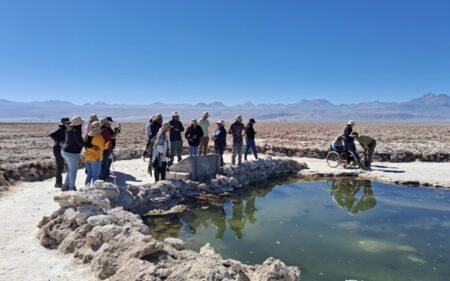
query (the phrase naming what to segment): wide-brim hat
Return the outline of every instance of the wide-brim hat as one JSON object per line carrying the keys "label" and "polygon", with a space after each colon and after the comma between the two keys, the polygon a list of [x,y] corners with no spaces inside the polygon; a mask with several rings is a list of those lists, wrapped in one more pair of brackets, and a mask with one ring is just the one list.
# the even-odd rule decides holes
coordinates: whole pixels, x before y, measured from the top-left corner
{"label": "wide-brim hat", "polygon": [[224,126],[225,125],[225,121],[223,120],[219,120],[215,123],[220,124]]}
{"label": "wide-brim hat", "polygon": [[113,121],[112,117],[106,117],[107,120],[111,123],[116,122],[114,121]]}
{"label": "wide-brim hat", "polygon": [[89,119],[91,122],[95,121],[99,121],[98,116],[94,114],[91,114]]}
{"label": "wide-brim hat", "polygon": [[240,121],[242,121],[242,116],[240,115],[236,115],[235,120]]}
{"label": "wide-brim hat", "polygon": [[355,125],[355,121],[351,120],[349,120],[347,124],[348,125]]}
{"label": "wide-brim hat", "polygon": [[63,119],[62,117],[60,121],[62,126],[63,125],[66,123],[70,123],[70,119],[67,117],[64,117]]}
{"label": "wide-brim hat", "polygon": [[179,113],[178,112],[174,112],[173,111],[172,116],[179,116]]}
{"label": "wide-brim hat", "polygon": [[82,118],[78,116],[74,116],[70,121],[70,125],[73,126],[79,126],[83,124],[85,122],[81,119]]}
{"label": "wide-brim hat", "polygon": [[91,136],[99,135],[102,131],[101,125],[99,121],[94,121],[91,125],[91,130],[89,134]]}
{"label": "wide-brim hat", "polygon": [[191,122],[192,124],[196,123],[194,124],[198,124],[198,120],[196,119],[192,119]]}
{"label": "wide-brim hat", "polygon": [[109,121],[107,118],[103,118],[99,121],[101,126],[104,126],[111,123]]}

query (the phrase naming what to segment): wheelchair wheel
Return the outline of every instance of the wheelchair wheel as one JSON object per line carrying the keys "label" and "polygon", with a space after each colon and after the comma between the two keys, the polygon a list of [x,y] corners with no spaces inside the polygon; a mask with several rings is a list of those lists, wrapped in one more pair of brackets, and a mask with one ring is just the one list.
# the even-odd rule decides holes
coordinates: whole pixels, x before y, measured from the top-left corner
{"label": "wheelchair wheel", "polygon": [[326,159],[329,166],[329,167],[334,168],[338,167],[340,163],[340,154],[338,152],[334,151],[330,151],[327,155]]}

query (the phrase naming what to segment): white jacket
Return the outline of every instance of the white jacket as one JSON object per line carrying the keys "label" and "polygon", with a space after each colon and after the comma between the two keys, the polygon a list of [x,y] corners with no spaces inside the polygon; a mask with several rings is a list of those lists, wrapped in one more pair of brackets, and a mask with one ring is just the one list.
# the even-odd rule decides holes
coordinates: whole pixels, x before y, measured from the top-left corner
{"label": "white jacket", "polygon": [[170,142],[168,134],[161,131],[159,131],[155,138],[153,146],[152,161],[153,163],[156,159],[159,153],[163,153],[164,157],[163,161],[167,162],[171,159],[165,156],[170,153]]}

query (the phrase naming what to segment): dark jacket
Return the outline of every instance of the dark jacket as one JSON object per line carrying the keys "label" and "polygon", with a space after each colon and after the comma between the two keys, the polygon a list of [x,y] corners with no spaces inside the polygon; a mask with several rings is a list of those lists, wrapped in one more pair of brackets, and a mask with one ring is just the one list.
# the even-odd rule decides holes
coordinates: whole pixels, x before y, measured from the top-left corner
{"label": "dark jacket", "polygon": [[184,132],[184,128],[182,123],[180,121],[172,120],[169,123],[171,127],[170,132],[170,141],[182,141],[181,131],[182,132]]}
{"label": "dark jacket", "polygon": [[65,142],[66,134],[66,129],[64,126],[60,125],[60,127],[55,131],[49,135],[54,141],[55,142],[53,147],[60,147],[60,142]]}
{"label": "dark jacket", "polygon": [[157,133],[158,135],[159,130],[162,126],[162,123],[157,121],[152,121],[150,125],[151,136],[152,138],[156,137]]}
{"label": "dark jacket", "polygon": [[230,128],[228,133],[232,134],[233,138],[233,143],[242,143],[243,141],[243,133],[245,130],[245,125],[240,122],[234,122],[230,127]]}
{"label": "dark jacket", "polygon": [[246,127],[245,131],[246,135],[246,139],[254,140],[255,138],[255,131],[253,125],[249,124]]}
{"label": "dark jacket", "polygon": [[344,130],[344,143],[354,143],[354,139],[355,138],[351,137],[352,130],[353,132],[352,126],[349,125],[348,124]]}
{"label": "dark jacket", "polygon": [[221,146],[226,146],[227,131],[226,130],[224,127],[219,127],[221,128],[216,128],[214,132],[214,141],[215,145],[220,147]]}
{"label": "dark jacket", "polygon": [[200,140],[203,135],[203,131],[199,125],[196,126],[195,129],[192,125],[188,127],[185,133],[185,136],[188,141],[189,145],[198,146],[200,145]]}
{"label": "dark jacket", "polygon": [[84,146],[89,148],[93,146],[89,143],[85,143],[83,140],[82,135],[82,130],[81,126],[74,126],[76,127],[71,127],[66,130],[66,135],[64,145],[62,146],[62,150],[69,153],[80,154]]}
{"label": "dark jacket", "polygon": [[[116,139],[114,138],[112,139],[111,140],[111,148],[114,149],[115,149],[116,145]],[[108,128],[112,136],[116,136],[116,132],[111,128],[110,127]]]}

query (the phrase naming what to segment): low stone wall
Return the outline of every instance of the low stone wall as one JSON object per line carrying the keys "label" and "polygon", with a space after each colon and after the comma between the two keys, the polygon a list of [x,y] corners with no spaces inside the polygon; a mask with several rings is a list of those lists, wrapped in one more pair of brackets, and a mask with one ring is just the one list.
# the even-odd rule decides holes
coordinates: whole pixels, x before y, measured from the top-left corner
{"label": "low stone wall", "polygon": [[[18,164],[17,163],[5,164],[0,165],[0,191],[7,190],[7,186],[11,185],[18,181],[23,181],[27,182],[40,181],[55,177],[56,173],[56,165],[54,159],[50,160],[42,160],[26,162]],[[136,149],[137,150],[118,150],[115,155],[116,155],[116,160],[124,160],[135,159],[141,157],[142,153],[140,150]],[[84,168],[84,163],[80,161],[80,168]]]}
{"label": "low stone wall", "polygon": [[38,239],[43,246],[60,251],[67,254],[71,253],[85,263],[89,263],[96,274],[100,279],[118,280],[122,281],[169,280],[300,280],[300,270],[296,267],[287,266],[279,260],[270,257],[261,265],[247,265],[231,259],[225,260],[212,249],[208,244],[201,248],[199,253],[184,249],[184,241],[172,237],[160,242],[149,235],[149,230],[138,215],[132,212],[143,213],[157,209],[167,210],[186,200],[200,196],[215,195],[236,190],[274,178],[283,177],[297,173],[306,166],[295,161],[286,159],[267,159],[253,162],[248,162],[238,166],[226,166],[223,174],[207,183],[174,180],[162,181],[152,185],[120,187],[97,181],[94,187],[62,193],[54,198],[61,208],[49,216],[43,218],[39,224]]}
{"label": "low stone wall", "polygon": [[[415,161],[430,162],[450,162],[450,153],[442,153],[438,152],[429,154],[425,152],[421,153],[415,153],[405,150],[395,150],[393,151],[383,151],[375,152],[374,157],[373,157],[375,161],[386,162],[411,162]],[[258,146],[257,148],[259,153],[275,156],[300,157],[316,158],[321,159],[325,159],[329,151],[328,149],[310,148],[288,148],[280,146],[270,146],[266,145],[264,146]]]}

